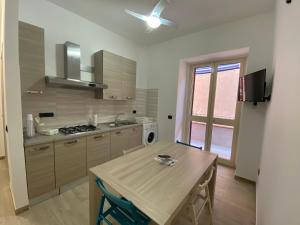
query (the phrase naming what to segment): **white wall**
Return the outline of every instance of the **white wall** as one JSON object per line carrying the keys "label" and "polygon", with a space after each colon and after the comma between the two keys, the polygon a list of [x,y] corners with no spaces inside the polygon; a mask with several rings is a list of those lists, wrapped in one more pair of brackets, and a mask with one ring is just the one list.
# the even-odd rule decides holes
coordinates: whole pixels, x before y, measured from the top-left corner
{"label": "white wall", "polygon": [[4,50],[4,82],[5,86],[4,90],[5,112],[5,120],[8,127],[8,133],[6,133],[7,145],[7,152],[10,180],[10,186],[15,208],[18,209],[28,205],[27,186],[25,168],[25,162],[23,144],[22,114],[21,109],[20,75],[19,66],[18,37],[18,0],[6,0],[5,3]]}
{"label": "white wall", "polygon": [[[159,130],[160,139],[165,139],[174,140],[175,124],[175,118],[168,120],[166,115],[171,114],[175,116],[176,112],[177,90],[178,83],[179,65],[181,59],[199,56],[213,53],[249,47],[250,51],[248,63],[248,72],[253,72],[262,68],[266,67],[270,73],[272,67],[273,35],[273,12],[260,15],[209,29],[196,33],[177,38],[163,43],[151,46],[148,51],[148,88],[159,88],[159,110],[158,114]],[[261,148],[264,119],[265,104],[254,107],[250,104],[245,104],[242,111],[242,115],[240,127],[239,143],[238,148],[239,150],[237,162],[237,175],[252,180],[256,180],[257,170]]]}
{"label": "white wall", "polygon": [[300,123],[299,119],[300,111],[300,106],[299,102],[300,90],[299,86],[300,80],[300,32],[299,28],[300,20],[300,1],[293,0],[292,4],[288,5],[282,0],[278,1],[277,8],[276,28],[275,69],[273,95],[271,103],[267,111],[265,131],[261,163],[261,174],[258,181],[257,190],[257,225],[281,225],[285,224],[292,225],[300,225],[300,219],[299,212],[300,206],[300,197],[299,193],[300,187],[300,161],[300,147]]}
{"label": "white wall", "polygon": [[[4,114],[3,113],[3,94],[2,86],[3,81],[2,77],[3,65],[3,60],[4,59],[0,58],[0,158],[5,157],[6,154],[5,149],[4,129],[3,118]],[[4,5],[4,1],[2,0],[0,0],[0,56],[3,50],[2,48],[3,38],[3,17],[4,9],[3,11]]]}
{"label": "white wall", "polygon": [[[93,65],[92,55],[96,52],[103,49],[132,59],[137,61],[137,87],[142,88],[147,88],[147,80],[143,70],[143,66],[144,49],[140,46],[114,33],[91,22],[75,14],[45,0],[20,0],[19,13],[19,19],[22,21],[27,22],[45,29],[45,45],[46,75],[57,75],[61,76],[63,72],[61,65],[63,64],[62,54],[58,54],[57,58],[56,45],[59,44],[64,44],[67,40],[78,44],[81,46],[81,64],[86,65]],[[82,73],[82,79],[91,80],[90,74]],[[60,63],[57,63],[57,59],[59,59]],[[58,53],[62,53],[62,51],[58,51]]]}

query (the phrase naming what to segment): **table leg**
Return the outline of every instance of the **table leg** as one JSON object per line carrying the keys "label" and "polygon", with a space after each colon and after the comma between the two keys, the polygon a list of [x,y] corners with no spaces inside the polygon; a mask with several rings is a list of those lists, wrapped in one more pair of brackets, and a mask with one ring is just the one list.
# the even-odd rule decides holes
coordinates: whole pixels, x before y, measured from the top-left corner
{"label": "table leg", "polygon": [[90,220],[89,224],[92,225],[96,225],[96,219],[98,212],[99,205],[100,199],[102,195],[100,190],[99,189],[96,185],[95,180],[96,180],[96,176],[93,173],[89,172],[89,222]]}

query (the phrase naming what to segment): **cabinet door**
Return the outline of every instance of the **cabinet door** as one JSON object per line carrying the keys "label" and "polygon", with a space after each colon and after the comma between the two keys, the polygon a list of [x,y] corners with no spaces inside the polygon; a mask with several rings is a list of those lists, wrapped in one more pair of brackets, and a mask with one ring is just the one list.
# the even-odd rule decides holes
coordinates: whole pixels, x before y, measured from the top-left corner
{"label": "cabinet door", "polygon": [[122,96],[124,100],[130,100],[135,99],[136,89],[136,62],[132,60],[122,57]]}
{"label": "cabinet door", "polygon": [[34,146],[25,148],[26,172],[27,176],[28,194],[29,199],[36,197],[49,192],[55,189],[55,177],[54,160],[54,156],[53,143],[49,144],[38,145]]}
{"label": "cabinet door", "polygon": [[86,165],[86,137],[81,138],[67,140],[65,141],[55,142],[55,161],[56,183],[56,187],[66,184],[77,179],[81,177],[86,176],[87,172]]}
{"label": "cabinet door", "polygon": [[90,168],[101,164],[109,160],[110,158],[110,133],[101,133],[103,134],[99,134],[87,137],[87,167]]}
{"label": "cabinet door", "polygon": [[128,100],[135,99],[136,85],[136,62],[127,58],[102,50],[94,54],[95,66],[95,81],[109,85],[107,89],[101,90],[96,91],[96,97],[101,99],[112,100]]}
{"label": "cabinet door", "polygon": [[122,100],[122,62],[121,57],[112,53],[105,51],[103,51],[103,82],[108,85],[108,88],[103,90],[103,99],[112,100]]}
{"label": "cabinet door", "polygon": [[128,148],[129,149],[142,145],[142,126],[138,126],[130,128],[128,130],[129,135]]}
{"label": "cabinet door", "polygon": [[22,96],[26,90],[43,90],[45,87],[45,64],[44,41],[44,29],[23,22],[19,22],[19,58],[20,68],[21,86]]}
{"label": "cabinet door", "polygon": [[111,133],[111,151],[110,158],[113,159],[119,157],[123,155],[123,150],[129,149],[128,148],[128,138],[129,136],[127,128],[122,130],[118,130]]}

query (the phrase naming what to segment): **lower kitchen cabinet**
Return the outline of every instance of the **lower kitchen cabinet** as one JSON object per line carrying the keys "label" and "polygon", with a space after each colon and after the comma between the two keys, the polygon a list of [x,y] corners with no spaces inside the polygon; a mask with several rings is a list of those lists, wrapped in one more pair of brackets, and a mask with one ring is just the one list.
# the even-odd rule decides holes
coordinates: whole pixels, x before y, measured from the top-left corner
{"label": "lower kitchen cabinet", "polygon": [[111,144],[110,159],[113,159],[119,157],[123,155],[123,150],[127,150],[128,148],[129,137],[129,133],[128,129],[122,129],[118,130],[111,132]]}
{"label": "lower kitchen cabinet", "polygon": [[72,139],[64,141],[55,142],[55,165],[56,183],[56,187],[66,184],[79,178],[87,175],[86,147],[86,137],[76,139]]}
{"label": "lower kitchen cabinet", "polygon": [[27,177],[28,195],[29,199],[31,199],[41,195],[49,192],[55,189],[55,171],[54,158],[54,154],[53,143],[38,145],[25,148],[25,153],[26,171]]}
{"label": "lower kitchen cabinet", "polygon": [[52,191],[61,186],[69,183],[87,175],[87,170],[92,167],[94,167],[112,159],[122,156],[124,151],[141,145],[142,143],[142,126],[135,126],[128,128],[122,128],[112,131],[88,136],[50,143],[43,144],[25,147],[25,155],[28,191],[29,200]]}
{"label": "lower kitchen cabinet", "polygon": [[126,129],[128,130],[129,138],[128,136],[129,140],[128,138],[128,144],[127,148],[129,149],[142,145],[142,126],[137,126],[135,127],[130,128]]}
{"label": "lower kitchen cabinet", "polygon": [[99,165],[105,162],[110,160],[110,133],[108,132],[109,133],[104,133],[91,136],[87,136],[87,167],[88,169],[95,166]]}

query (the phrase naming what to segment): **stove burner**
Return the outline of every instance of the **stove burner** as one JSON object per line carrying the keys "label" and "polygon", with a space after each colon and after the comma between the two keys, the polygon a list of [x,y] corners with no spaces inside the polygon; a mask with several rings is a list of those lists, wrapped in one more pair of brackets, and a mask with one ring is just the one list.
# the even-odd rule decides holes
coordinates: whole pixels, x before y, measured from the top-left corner
{"label": "stove burner", "polygon": [[59,128],[59,132],[65,135],[69,135],[79,133],[91,131],[97,130],[95,129],[97,128],[91,125],[79,125],[81,126],[67,127]]}

